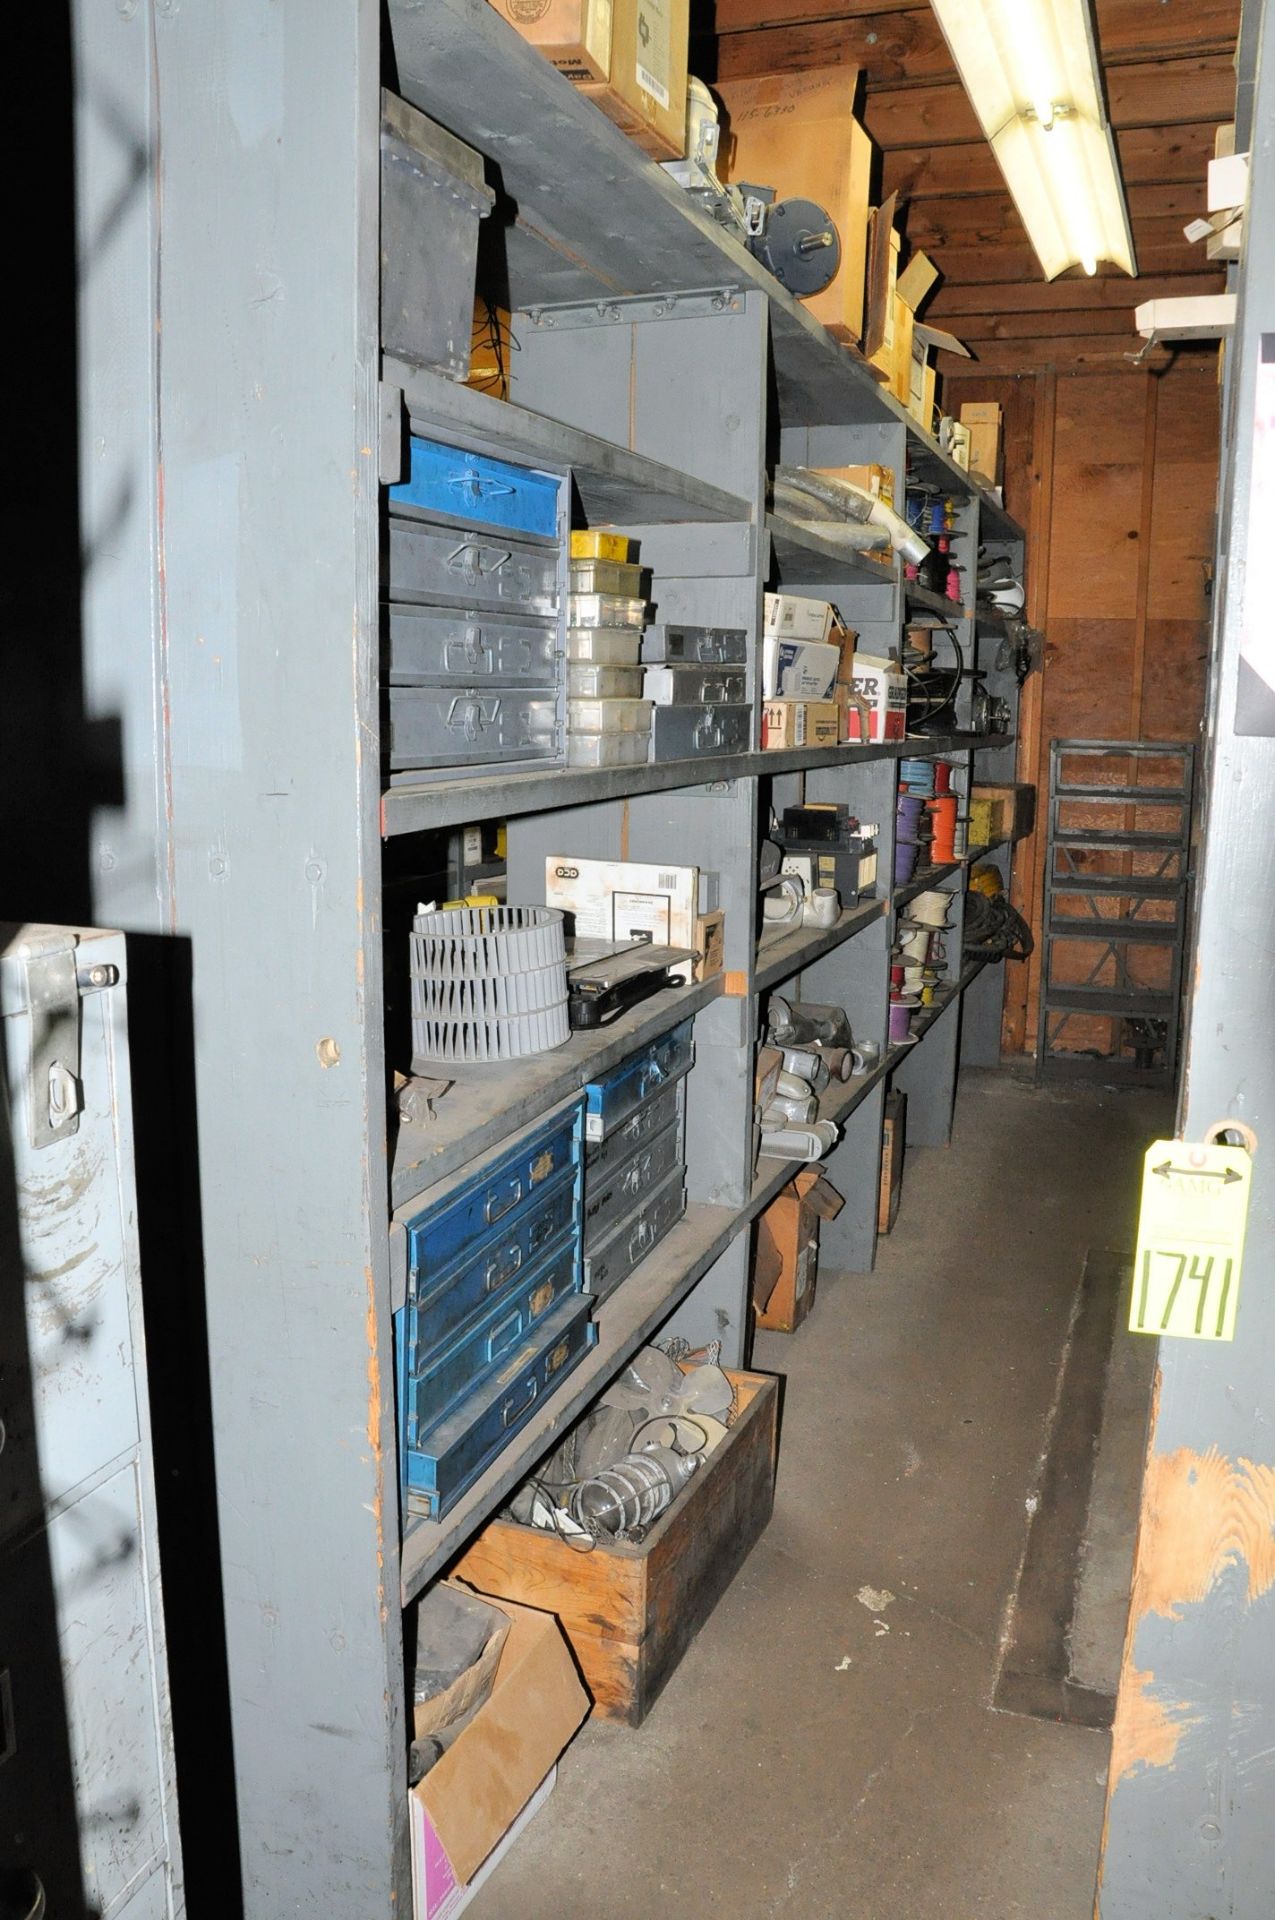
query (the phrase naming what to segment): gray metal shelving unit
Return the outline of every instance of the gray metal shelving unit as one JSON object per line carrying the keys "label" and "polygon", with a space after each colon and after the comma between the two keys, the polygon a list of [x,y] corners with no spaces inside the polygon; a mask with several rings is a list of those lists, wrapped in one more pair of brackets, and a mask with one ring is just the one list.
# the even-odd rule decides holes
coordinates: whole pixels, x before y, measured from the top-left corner
{"label": "gray metal shelving unit", "polygon": [[[301,1910],[358,1920],[409,1905],[402,1612],[635,1347],[660,1327],[746,1349],[750,1223],[793,1169],[753,1158],[751,1062],[769,991],[837,1001],[883,1049],[879,1067],[835,1096],[844,1136],[827,1163],[848,1204],[824,1236],[829,1264],[865,1271],[873,1261],[883,1097],[892,1075],[909,1088],[911,1138],[947,1138],[964,1001],[1000,978],[960,966],[961,866],[937,882],[956,893],[950,982],[909,1047],[886,1046],[892,899],[757,955],[756,858],[767,803],[835,798],[879,826],[882,887],[892,871],[896,762],[902,750],[1007,771],[1013,738],[974,736],[960,707],[950,735],[893,746],[771,753],[750,752],[609,773],[560,768],[441,778],[382,773],[379,636],[382,488],[405,420],[450,443],[570,477],[585,520],[639,536],[663,618],[758,629],[765,584],[832,597],[869,647],[896,644],[907,603],[902,579],[766,513],[767,448],[823,465],[874,460],[951,492],[968,560],[982,539],[1022,552],[1016,525],[763,270],[480,0],[391,0],[385,20],[372,0],[228,0],[218,9],[98,8],[76,0],[83,306],[82,439],[87,710],[121,729],[121,798],[93,824],[98,918],[174,944],[192,963],[197,1102],[188,1148],[198,1160],[213,1404],[238,1805],[247,1912],[256,1920]],[[598,1344],[442,1522],[399,1521],[391,1318],[400,1283],[396,1222],[450,1170],[688,1011],[694,1015],[686,1218],[600,1309]],[[546,852],[690,860],[718,872],[726,920],[725,978],[642,1006],[624,1024],[443,1101],[433,1129],[390,1131],[388,1081],[403,1061],[385,1021],[398,940],[381,869],[427,836],[495,816],[508,820],[508,900],[540,900]],[[382,74],[404,98],[480,151],[502,196],[492,225],[519,340],[511,406],[378,357],[378,141]]]}

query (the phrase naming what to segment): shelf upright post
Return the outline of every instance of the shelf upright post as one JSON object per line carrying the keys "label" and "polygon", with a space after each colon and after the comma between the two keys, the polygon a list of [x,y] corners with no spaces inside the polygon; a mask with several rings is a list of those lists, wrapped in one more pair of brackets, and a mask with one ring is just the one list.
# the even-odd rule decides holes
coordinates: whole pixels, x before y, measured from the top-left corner
{"label": "shelf upright post", "polygon": [[[124,930],[172,982],[190,965],[193,1030],[192,1106],[146,1119],[173,1128],[184,1161],[198,1160],[199,1220],[188,1220],[174,1271],[143,1271],[146,1287],[204,1288],[220,1534],[243,1901],[250,1920],[303,1912],[350,1920],[410,1907],[389,1296],[379,902],[377,657],[379,13],[372,0],[225,0],[215,8],[77,3],[86,675],[98,713],[121,724],[120,796],[92,825],[96,919]],[[156,998],[132,1005],[133,1049],[175,1045]],[[154,1373],[184,1356],[153,1352]]]}

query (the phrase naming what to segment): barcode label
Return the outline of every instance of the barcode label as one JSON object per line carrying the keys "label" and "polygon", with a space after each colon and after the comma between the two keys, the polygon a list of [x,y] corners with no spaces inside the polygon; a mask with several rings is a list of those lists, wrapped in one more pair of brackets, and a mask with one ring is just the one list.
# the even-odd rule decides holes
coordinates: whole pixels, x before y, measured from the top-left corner
{"label": "barcode label", "polygon": [[672,43],[669,0],[638,0],[636,27],[636,77],[639,88],[667,110],[670,105],[669,81],[672,73]]}
{"label": "barcode label", "polygon": [[674,873],[661,873],[658,877],[658,886],[660,891],[672,892],[676,890],[678,885],[678,875]]}
{"label": "barcode label", "polygon": [[655,98],[660,106],[666,109],[670,106],[670,97],[668,89],[645,67],[639,62],[636,69],[637,78],[640,88]]}

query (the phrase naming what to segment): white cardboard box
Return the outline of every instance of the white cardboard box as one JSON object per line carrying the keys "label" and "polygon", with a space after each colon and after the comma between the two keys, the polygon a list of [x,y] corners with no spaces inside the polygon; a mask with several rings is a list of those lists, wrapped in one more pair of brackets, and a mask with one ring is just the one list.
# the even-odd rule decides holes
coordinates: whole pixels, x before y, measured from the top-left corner
{"label": "white cardboard box", "polygon": [[[618,942],[646,937],[654,945],[697,949],[698,917],[703,910],[698,868],[551,856],[545,859],[545,905],[573,916],[576,937]],[[692,962],[678,969],[684,979],[692,978]]]}
{"label": "white cardboard box", "polygon": [[762,699],[823,701],[829,697],[835,684],[841,656],[839,646],[770,636],[765,636],[762,649]]}
{"label": "white cardboard box", "polygon": [[781,593],[765,593],[764,599],[763,631],[765,635],[800,641],[824,642],[827,638],[831,627],[833,609],[829,602]]}
{"label": "white cardboard box", "polygon": [[[888,661],[875,656],[855,653],[853,667],[853,687],[856,694],[867,701],[870,711],[870,741],[903,739],[906,731],[907,677]],[[859,740],[860,718],[857,707],[850,706],[846,709],[849,740]]]}

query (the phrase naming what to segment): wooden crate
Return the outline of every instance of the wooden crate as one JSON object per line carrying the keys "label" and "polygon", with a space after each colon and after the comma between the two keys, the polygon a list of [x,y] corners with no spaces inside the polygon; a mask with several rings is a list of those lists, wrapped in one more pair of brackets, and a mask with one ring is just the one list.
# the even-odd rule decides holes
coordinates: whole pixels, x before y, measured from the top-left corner
{"label": "wooden crate", "polygon": [[772,1510],[777,1436],[778,1384],[773,1377],[734,1371],[727,1374],[736,1388],[737,1412],[730,1432],[699,1473],[641,1543],[609,1542],[580,1553],[551,1533],[496,1519],[480,1534],[452,1571],[456,1576],[497,1601],[503,1598],[556,1614],[601,1715],[639,1725],[768,1522]]}

